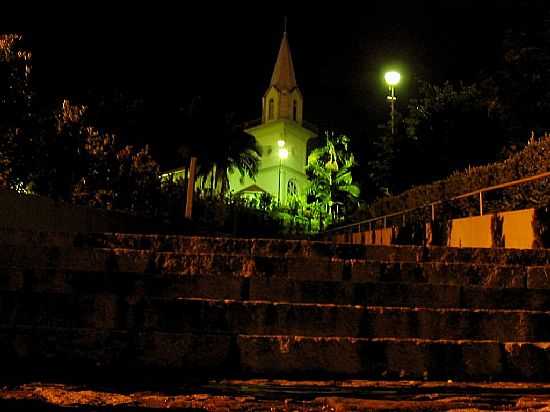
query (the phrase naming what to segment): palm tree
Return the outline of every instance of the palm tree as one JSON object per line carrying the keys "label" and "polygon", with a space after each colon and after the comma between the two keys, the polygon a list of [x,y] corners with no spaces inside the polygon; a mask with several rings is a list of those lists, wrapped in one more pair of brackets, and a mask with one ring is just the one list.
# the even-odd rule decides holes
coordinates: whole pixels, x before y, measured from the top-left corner
{"label": "palm tree", "polygon": [[198,158],[197,175],[200,179],[202,188],[210,190],[211,195],[218,193],[223,196],[229,189],[229,174],[237,170],[242,176],[253,177],[258,171],[261,152],[255,138],[245,132],[235,120],[235,115],[221,112],[218,107],[215,107],[209,102],[197,96],[186,109],[186,131],[187,141],[180,148],[180,154],[187,160],[194,156]]}
{"label": "palm tree", "polygon": [[337,136],[332,133],[326,133],[324,139],[324,145],[313,150],[309,156],[306,172],[310,181],[308,201],[315,204],[321,217],[325,212],[330,212],[333,221],[337,219],[340,213],[340,204],[345,208],[352,201],[358,198],[360,193],[359,187],[353,183],[352,169],[355,164],[355,158],[349,150],[349,138],[343,134]]}
{"label": "palm tree", "polygon": [[209,167],[205,169],[214,183],[213,187],[223,196],[229,190],[229,175],[235,172],[239,172],[242,177],[254,177],[258,171],[261,153],[260,148],[256,141],[255,137],[246,133],[234,120],[234,114],[225,115],[224,121],[219,132],[218,138],[214,140],[212,148],[209,155]]}

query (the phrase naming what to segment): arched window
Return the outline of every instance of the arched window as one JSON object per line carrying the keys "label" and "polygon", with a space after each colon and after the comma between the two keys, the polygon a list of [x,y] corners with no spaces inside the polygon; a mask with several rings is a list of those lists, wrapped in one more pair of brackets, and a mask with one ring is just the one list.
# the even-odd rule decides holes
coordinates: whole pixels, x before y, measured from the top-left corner
{"label": "arched window", "polygon": [[287,195],[289,196],[293,196],[297,195],[298,191],[297,183],[295,179],[294,178],[290,178],[287,185]]}
{"label": "arched window", "polygon": [[272,97],[269,101],[268,106],[268,120],[272,120],[274,117],[274,100]]}
{"label": "arched window", "polygon": [[296,100],[293,100],[293,114],[292,118],[295,122],[297,119],[297,104]]}

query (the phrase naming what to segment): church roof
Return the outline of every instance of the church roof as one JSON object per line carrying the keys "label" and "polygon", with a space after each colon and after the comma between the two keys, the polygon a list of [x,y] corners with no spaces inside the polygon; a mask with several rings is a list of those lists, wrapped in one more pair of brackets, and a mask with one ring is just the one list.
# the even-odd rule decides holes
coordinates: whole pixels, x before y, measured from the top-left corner
{"label": "church roof", "polygon": [[297,87],[297,85],[292,58],[288,42],[286,30],[285,30],[281,43],[277,59],[271,79],[270,85],[276,87],[280,90],[291,90]]}
{"label": "church roof", "polygon": [[241,194],[247,192],[266,192],[266,190],[262,189],[262,188],[255,184],[250,185],[242,189],[235,193],[236,195]]}

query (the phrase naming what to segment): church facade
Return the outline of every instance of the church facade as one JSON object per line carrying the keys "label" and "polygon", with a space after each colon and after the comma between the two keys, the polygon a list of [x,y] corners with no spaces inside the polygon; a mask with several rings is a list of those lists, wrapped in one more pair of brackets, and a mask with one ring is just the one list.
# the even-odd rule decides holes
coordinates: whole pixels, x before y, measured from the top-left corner
{"label": "church facade", "polygon": [[315,132],[304,125],[303,114],[303,96],[296,82],[294,67],[286,31],[283,36],[270,83],[262,99],[262,113],[261,122],[253,127],[247,128],[246,132],[254,136],[262,151],[258,174],[252,179],[247,177],[243,178],[237,171],[230,176],[230,189],[235,194],[255,194],[266,192],[270,194],[279,204],[284,205],[291,196],[305,193],[308,182],[305,170],[307,159],[307,141],[316,136]]}

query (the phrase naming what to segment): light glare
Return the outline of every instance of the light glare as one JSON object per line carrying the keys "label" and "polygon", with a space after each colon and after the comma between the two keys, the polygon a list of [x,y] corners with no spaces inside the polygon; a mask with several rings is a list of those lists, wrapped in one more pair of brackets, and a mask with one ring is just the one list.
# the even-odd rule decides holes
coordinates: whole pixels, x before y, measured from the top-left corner
{"label": "light glare", "polygon": [[391,86],[394,86],[398,84],[400,80],[400,73],[399,73],[395,71],[386,72],[384,77],[387,84]]}
{"label": "light glare", "polygon": [[279,156],[281,159],[285,159],[288,158],[288,150],[286,148],[283,148],[279,149]]}

